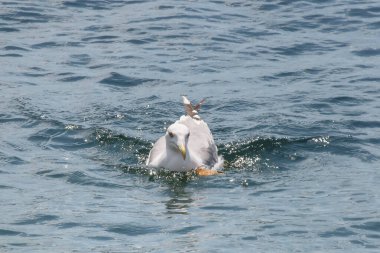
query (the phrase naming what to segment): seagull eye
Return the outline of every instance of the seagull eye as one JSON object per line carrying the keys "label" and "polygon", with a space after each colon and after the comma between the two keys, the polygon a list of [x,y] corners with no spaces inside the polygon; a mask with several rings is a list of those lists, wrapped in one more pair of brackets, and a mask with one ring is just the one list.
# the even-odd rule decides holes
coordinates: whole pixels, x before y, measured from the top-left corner
{"label": "seagull eye", "polygon": [[168,133],[171,138],[175,137],[173,136],[175,135],[171,132]]}
{"label": "seagull eye", "polygon": [[189,138],[190,134],[189,132],[187,135],[187,138]]}

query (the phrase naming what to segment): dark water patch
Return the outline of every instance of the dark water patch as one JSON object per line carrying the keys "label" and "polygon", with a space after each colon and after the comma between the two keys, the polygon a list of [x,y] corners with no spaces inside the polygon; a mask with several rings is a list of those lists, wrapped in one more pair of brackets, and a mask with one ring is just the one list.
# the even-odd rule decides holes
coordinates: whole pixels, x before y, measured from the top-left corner
{"label": "dark water patch", "polygon": [[[368,28],[373,29],[380,29],[380,21],[376,22],[375,22],[368,24]],[[0,29],[1,31],[1,27]]]}
{"label": "dark water patch", "polygon": [[368,18],[379,17],[380,15],[375,13],[378,8],[374,7],[370,7],[366,9],[355,8],[348,10],[347,15],[353,17]]}
{"label": "dark water patch", "polygon": [[158,233],[161,231],[161,227],[149,225],[143,226],[135,224],[121,224],[123,225],[119,225],[109,226],[106,230],[106,231],[114,233],[121,234],[129,236],[138,236],[150,234]]}
{"label": "dark water patch", "polygon": [[347,121],[347,124],[355,128],[380,128],[380,121],[367,121],[353,120],[349,120],[351,121]]}
{"label": "dark water patch", "polygon": [[295,72],[294,71],[290,72],[281,72],[277,74],[274,75],[273,78],[277,78],[290,77],[298,77],[302,75],[303,74],[299,72]]}
{"label": "dark water patch", "polygon": [[97,64],[95,65],[89,66],[89,69],[99,69],[108,68],[112,66],[112,64]]}
{"label": "dark water patch", "polygon": [[305,54],[318,54],[327,51],[329,51],[329,48],[322,46],[321,45],[309,42],[305,42],[307,43],[296,44],[292,46],[288,47],[282,46],[284,47],[278,47],[272,48],[272,50],[281,55],[290,56],[295,56]]}
{"label": "dark water patch", "polygon": [[208,210],[225,211],[244,211],[248,210],[247,208],[243,208],[238,206],[224,206],[212,205],[214,206],[209,206],[201,207],[201,209]]}
{"label": "dark water patch", "polygon": [[[290,139],[282,139],[270,138],[266,139],[260,138],[252,139],[244,141],[239,141],[226,144],[218,147],[218,148],[225,158],[229,160],[233,160],[236,156],[240,156],[248,154],[252,154],[264,151],[270,151],[277,148],[280,148],[292,142]],[[305,143],[308,140],[298,140]]]}
{"label": "dark water patch", "polygon": [[62,129],[44,129],[34,134],[28,138],[29,141],[34,142],[40,144],[48,142],[51,138],[64,134],[64,130]]}
{"label": "dark water patch", "polygon": [[367,238],[376,239],[380,239],[380,235],[376,234],[367,234],[366,236]]}
{"label": "dark water patch", "polygon": [[31,46],[31,48],[36,49],[51,48],[63,46],[61,44],[53,41],[49,41],[51,42],[45,42],[34,44]]}
{"label": "dark water patch", "polygon": [[322,114],[327,115],[331,115],[337,113],[334,111],[334,107],[328,103],[313,102],[313,103],[306,104],[302,105],[304,107],[310,110],[315,111],[315,110]]}
{"label": "dark water patch", "polygon": [[107,179],[103,179],[97,178],[87,175],[84,173],[80,171],[76,171],[72,173],[71,173],[67,179],[67,182],[70,183],[85,186],[93,186],[105,188],[111,188],[116,189],[129,188],[125,185],[123,185],[110,182],[107,182]]}
{"label": "dark water patch", "polygon": [[353,32],[359,30],[358,25],[362,25],[362,21],[358,20],[349,20],[337,18],[327,18],[327,20],[321,18],[321,22],[332,22],[331,24],[327,24],[323,25],[322,26],[319,31],[325,33],[331,33],[336,34],[348,32]]}
{"label": "dark water patch", "polygon": [[65,48],[72,47],[84,47],[86,46],[82,43],[77,41],[70,41],[63,44],[63,46],[67,47]]}
{"label": "dark water patch", "polygon": [[354,54],[361,57],[369,57],[376,56],[380,55],[380,49],[374,48],[368,48],[366,49],[365,49],[353,51],[351,52]]}
{"label": "dark water patch", "polygon": [[366,138],[368,139],[363,139],[363,142],[366,143],[378,145],[380,144],[380,138]]}
{"label": "dark water patch", "polygon": [[1,54],[0,57],[22,57],[24,56],[19,54],[13,53],[9,53],[7,54]]}
{"label": "dark water patch", "polygon": [[0,113],[0,123],[18,122],[25,122],[26,120],[26,118],[18,117],[20,116],[12,115],[8,114]]}
{"label": "dark water patch", "polygon": [[[225,104],[221,104],[223,105],[217,107],[216,110],[220,111],[229,112],[244,111],[251,110],[257,106],[259,106],[260,105],[249,101],[243,100],[239,99],[241,100],[232,100],[228,102],[230,103]],[[202,110],[208,111],[207,110],[209,106],[210,105],[205,104],[206,105],[203,105]]]}
{"label": "dark water patch", "polygon": [[93,147],[97,144],[87,139],[85,135],[88,130],[86,129],[80,129],[80,127],[73,125],[60,126],[57,128],[48,128],[40,131],[30,136],[28,139],[30,141],[46,148],[61,149],[71,151],[84,150],[84,149]]}
{"label": "dark water patch", "polygon": [[242,240],[254,241],[258,240],[258,237],[256,236],[244,236],[246,237],[242,237]]}
{"label": "dark water patch", "polygon": [[350,106],[354,106],[362,104],[368,102],[372,101],[371,100],[357,97],[345,96],[336,96],[338,97],[333,97],[321,100],[323,102],[325,102],[334,105]]}
{"label": "dark water patch", "polygon": [[380,77],[366,77],[364,78],[357,79],[353,80],[350,80],[349,83],[355,83],[370,82],[380,83]]}
{"label": "dark water patch", "polygon": [[44,175],[44,174],[52,172],[54,170],[49,169],[45,170],[41,170],[35,173],[38,175]]}
{"label": "dark water patch", "polygon": [[17,231],[10,230],[4,229],[0,229],[0,236],[15,236],[24,234],[24,233]]}
{"label": "dark water patch", "polygon": [[206,19],[204,16],[200,15],[192,15],[182,14],[180,15],[175,15],[159,16],[155,16],[157,17],[143,19],[130,21],[129,24],[140,23],[153,23],[163,21],[168,21],[173,20],[173,22],[178,21],[185,27],[182,28],[190,28],[194,26],[193,24],[189,23],[185,23],[187,19],[189,21],[193,20],[197,20],[197,21]]}
{"label": "dark water patch", "polygon": [[31,218],[29,218],[13,223],[15,225],[23,225],[40,224],[45,224],[48,222],[59,219],[59,216],[54,215],[38,214]]}
{"label": "dark water patch", "polygon": [[311,22],[298,20],[291,20],[291,21],[284,23],[278,26],[279,29],[290,32],[294,32],[302,30],[308,30],[314,29],[320,27],[320,24],[315,22]]}
{"label": "dark water patch", "polygon": [[64,134],[65,131],[62,129],[44,129],[34,134],[28,138],[28,140],[36,143],[42,145],[40,144],[45,143],[49,141],[50,139],[58,136]]}
{"label": "dark water patch", "polygon": [[270,235],[273,236],[285,236],[285,237],[297,235],[303,235],[308,233],[307,231],[301,230],[290,230],[292,231],[288,231],[281,233],[274,233]]}
{"label": "dark water patch", "polygon": [[[43,73],[27,72],[23,72],[22,74],[23,76],[32,77],[37,77],[35,78],[47,76],[51,74],[52,73]],[[30,84],[33,85],[35,84]]]}
{"label": "dark water patch", "polygon": [[225,160],[225,164],[224,166],[227,170],[231,167],[236,168],[246,168],[257,169],[260,165],[263,158],[262,156],[263,154],[272,152],[276,149],[281,149],[282,146],[287,144],[290,140],[283,139],[281,140],[272,138],[274,139],[255,139],[244,141],[240,141],[229,143],[222,145],[218,146],[218,150]]}
{"label": "dark water patch", "polygon": [[197,225],[199,226],[191,226],[183,227],[183,228],[171,231],[171,233],[178,235],[176,234],[183,234],[181,235],[191,233],[195,231],[204,227],[205,226],[201,226]]}
{"label": "dark water patch", "polygon": [[[167,25],[153,25],[155,26],[150,26],[146,29],[153,31],[164,31],[168,29],[169,29]],[[179,35],[165,35],[164,38],[187,38],[190,36],[186,35],[182,34],[183,35],[177,34]]]}
{"label": "dark water patch", "polygon": [[67,77],[59,79],[58,81],[65,82],[75,82],[88,78],[87,76],[69,76],[71,77]]}
{"label": "dark water patch", "polygon": [[279,35],[277,34],[279,33],[268,30],[256,30],[252,28],[242,27],[244,28],[238,28],[233,30],[233,32],[239,35],[250,38],[258,38],[275,35]]}
{"label": "dark water patch", "polygon": [[13,46],[6,46],[2,49],[6,50],[19,51],[28,51],[30,50],[21,47]]}
{"label": "dark water patch", "polygon": [[[172,199],[171,199],[167,202],[165,204],[169,214],[186,214],[188,213],[188,209],[193,201],[191,198],[185,199],[174,198]],[[158,179],[154,179],[157,181],[158,181]]]}
{"label": "dark water patch", "polygon": [[275,4],[266,3],[261,5],[260,4],[259,10],[268,11],[270,11],[275,10],[279,8],[279,5]]}
{"label": "dark water patch", "polygon": [[331,40],[325,40],[322,42],[325,46],[326,45],[330,46],[328,47],[330,51],[333,51],[339,48],[341,48],[346,47],[350,45],[349,43],[339,41]]}
{"label": "dark water patch", "polygon": [[308,152],[316,153],[323,152],[350,157],[355,157],[364,161],[376,161],[378,157],[365,149],[361,147],[361,143],[366,141],[350,137],[316,136],[317,137],[299,138],[290,139],[288,138],[258,138],[238,141],[224,144],[218,146],[218,150],[225,160],[224,168],[228,170],[235,169],[245,169],[265,171],[272,170],[283,170],[287,168],[290,163],[294,164],[302,161],[308,158]]}
{"label": "dark water patch", "polygon": [[244,41],[234,36],[231,36],[221,35],[217,37],[212,37],[211,40],[218,42],[237,43],[241,43]]}
{"label": "dark water patch", "polygon": [[358,234],[344,227],[341,227],[334,230],[325,232],[319,234],[319,236],[324,238],[339,237],[347,237],[352,236]]}
{"label": "dark water patch", "polygon": [[343,220],[346,221],[360,221],[368,219],[368,217],[343,217]]}
{"label": "dark water patch", "polygon": [[0,185],[0,189],[15,189],[15,188],[10,186],[4,185]]}
{"label": "dark water patch", "polygon": [[108,77],[101,80],[100,83],[105,84],[116,86],[125,87],[131,87],[143,84],[147,82],[150,82],[155,81],[154,79],[140,78],[131,77],[125,76],[121,74],[114,72],[110,72],[111,76]]}
{"label": "dark water patch", "polygon": [[42,13],[30,11],[14,11],[9,13],[4,14],[0,14],[0,19],[1,19],[8,22],[6,23],[18,23],[22,24],[27,23],[45,23],[55,18],[54,16]]}
{"label": "dark water patch", "polygon": [[161,67],[157,66],[149,66],[149,70],[150,69],[154,71],[158,71],[164,73],[173,73],[175,72],[171,69]]}
{"label": "dark water patch", "polygon": [[90,25],[92,26],[88,26],[84,28],[85,31],[102,32],[108,31],[112,31],[114,28],[114,26],[108,25]]}
{"label": "dark water patch", "polygon": [[155,41],[157,40],[151,39],[132,39],[128,40],[125,42],[130,43],[136,45],[141,45],[150,43]]}
{"label": "dark water patch", "polygon": [[8,245],[18,247],[25,247],[29,245],[30,244],[24,243],[8,243]]}
{"label": "dark water patch", "polygon": [[369,221],[371,222],[366,222],[362,224],[358,225],[353,225],[350,227],[358,229],[371,231],[375,232],[379,232],[380,234],[380,222],[378,221]]}
{"label": "dark water patch", "polygon": [[343,17],[336,16],[318,15],[307,15],[303,17],[303,18],[307,20],[312,20],[321,24],[321,25],[325,25],[332,26],[335,28],[335,26],[338,26],[346,24],[348,20],[343,18]]}
{"label": "dark water patch", "polygon": [[96,141],[102,145],[107,145],[124,144],[126,145],[124,150],[132,150],[133,147],[137,148],[137,147],[141,148],[145,146],[150,146],[150,143],[140,138],[132,137],[116,133],[108,129],[104,128],[100,128],[95,130],[95,131],[91,136],[91,137],[96,139]]}
{"label": "dark water patch", "polygon": [[113,237],[105,236],[89,236],[91,237],[87,237],[90,239],[100,241],[107,241],[114,240],[114,239]]}
{"label": "dark water patch", "polygon": [[35,118],[36,119],[30,119],[25,122],[25,123],[20,126],[23,128],[32,128],[38,126],[41,122],[40,120]]}
{"label": "dark water patch", "polygon": [[21,158],[17,156],[12,155],[8,155],[0,151],[0,163],[6,164],[19,165],[26,164],[27,162]]}
{"label": "dark water patch", "polygon": [[[167,201],[165,203],[166,209],[168,210],[167,213],[174,214],[188,214],[188,209],[190,206],[194,201],[188,194],[185,194],[181,192],[182,193],[176,193],[176,195]],[[190,179],[184,179],[184,186],[187,182],[190,182]],[[151,180],[153,180],[158,181],[159,179],[156,175],[156,178],[152,178]],[[174,185],[174,191],[177,186],[172,184],[173,187]]]}
{"label": "dark water patch", "polygon": [[118,1],[118,0],[110,2],[111,1],[103,0],[99,0],[95,1],[91,0],[75,0],[71,1],[64,1],[62,4],[63,6],[73,8],[81,8],[97,10],[107,10],[112,8],[113,7],[118,6],[122,6],[122,3],[125,1]]}
{"label": "dark water patch", "polygon": [[53,170],[47,169],[49,170],[41,170],[35,173],[36,175],[40,175],[52,178],[64,178],[69,176],[69,173],[59,172],[57,172]]}
{"label": "dark water patch", "polygon": [[16,28],[6,27],[0,27],[0,32],[19,32],[20,30]]}
{"label": "dark water patch", "polygon": [[163,10],[174,9],[175,7],[176,6],[166,5],[159,5],[158,8],[159,10]]}
{"label": "dark water patch", "polygon": [[68,229],[72,228],[79,227],[83,226],[83,224],[74,222],[64,222],[66,223],[61,223],[57,224],[57,227],[60,229]]}
{"label": "dark water patch", "polygon": [[325,149],[326,152],[329,152],[333,154],[346,156],[347,157],[354,157],[364,162],[373,162],[379,159],[380,157],[376,154],[372,153],[366,149],[363,145],[365,142],[365,140],[360,139],[352,137],[331,137],[331,143],[335,144],[333,145],[327,145]]}
{"label": "dark water patch", "polygon": [[63,73],[58,73],[58,76],[63,76],[74,75],[74,73],[70,72],[61,72]]}
{"label": "dark water patch", "polygon": [[67,173],[53,173],[45,175],[50,178],[64,178],[68,177],[69,174]]}
{"label": "dark water patch", "polygon": [[80,66],[89,64],[91,60],[91,57],[87,54],[74,54],[76,55],[71,55],[70,58],[71,58],[69,62],[68,63],[69,66]]}
{"label": "dark water patch", "polygon": [[82,41],[86,42],[97,43],[110,43],[115,41],[115,39],[119,38],[119,36],[105,35],[101,35],[103,36],[98,36],[88,37],[82,38]]}
{"label": "dark water patch", "polygon": [[273,190],[260,190],[250,194],[250,195],[255,196],[259,196],[264,194],[269,195],[273,195],[275,193],[280,193],[286,191],[286,189],[275,189]]}

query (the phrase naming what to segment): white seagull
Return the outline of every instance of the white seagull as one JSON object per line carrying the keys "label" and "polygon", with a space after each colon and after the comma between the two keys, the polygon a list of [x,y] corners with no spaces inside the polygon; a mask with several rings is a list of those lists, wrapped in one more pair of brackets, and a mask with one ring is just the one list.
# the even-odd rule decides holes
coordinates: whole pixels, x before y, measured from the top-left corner
{"label": "white seagull", "polygon": [[204,100],[194,106],[190,102],[185,96],[182,96],[185,109],[187,114],[180,117],[181,118],[167,128],[166,134],[157,140],[150,152],[146,164],[148,167],[159,168],[164,168],[173,171],[189,171],[194,170],[199,175],[212,175],[220,173],[216,170],[223,166],[223,158],[217,154],[217,149],[211,132],[207,124],[199,117],[198,112]]}

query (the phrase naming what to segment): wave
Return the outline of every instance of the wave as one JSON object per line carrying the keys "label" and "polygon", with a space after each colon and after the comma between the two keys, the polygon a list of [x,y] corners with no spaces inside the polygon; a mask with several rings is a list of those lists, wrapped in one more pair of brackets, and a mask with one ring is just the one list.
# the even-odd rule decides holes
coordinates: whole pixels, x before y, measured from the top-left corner
{"label": "wave", "polygon": [[[269,137],[254,137],[218,144],[219,154],[223,156],[225,161],[223,169],[227,171],[237,171],[241,170],[258,171],[286,170],[297,163],[313,158],[319,153],[323,153],[356,158],[363,161],[371,162],[380,158],[369,148],[378,143],[378,139],[362,139],[350,136],[327,136],[323,135],[297,138]],[[50,124],[31,135],[28,139],[36,145],[44,148],[71,151],[76,151],[77,155],[87,159],[102,161],[102,166],[112,166],[129,173],[136,173],[151,174],[150,170],[145,170],[144,165],[154,141],[128,135],[103,127],[88,127],[72,124],[65,124],[58,121],[46,119],[42,121]]]}
{"label": "wave", "polygon": [[[304,160],[307,155],[303,152],[309,151],[327,150],[327,147],[330,143],[331,139],[337,139],[327,136],[315,136],[317,137],[298,138],[292,139],[288,138],[262,137],[253,138],[226,143],[218,145],[219,154],[223,156],[225,160],[224,169],[228,170],[239,169],[257,170],[266,169],[276,169],[280,168],[279,164],[286,162],[296,162]],[[124,167],[125,171],[133,171],[135,167],[143,166],[154,143],[140,138],[123,135],[104,128],[100,128],[95,130],[92,135],[95,141],[104,149],[103,151],[114,154],[117,153],[120,155],[124,154],[126,158],[120,160],[125,162]]]}

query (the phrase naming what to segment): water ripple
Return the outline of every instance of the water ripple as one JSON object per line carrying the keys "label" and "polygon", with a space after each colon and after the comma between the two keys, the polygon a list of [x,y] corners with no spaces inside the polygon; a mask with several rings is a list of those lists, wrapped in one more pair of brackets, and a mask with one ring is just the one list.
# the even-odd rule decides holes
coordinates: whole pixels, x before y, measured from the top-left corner
{"label": "water ripple", "polygon": [[39,215],[35,215],[34,217],[21,220],[14,223],[12,224],[17,225],[24,225],[39,224],[43,224],[50,221],[59,219],[59,216],[53,215],[41,214],[37,214]]}
{"label": "water ripple", "polygon": [[365,49],[354,51],[352,53],[358,56],[363,57],[371,57],[380,55],[380,49],[370,48],[366,48],[368,49]]}
{"label": "water ripple", "polygon": [[[171,251],[211,252],[220,249],[227,251],[311,252],[320,251],[337,252],[348,249],[354,252],[376,252],[379,247],[378,187],[379,175],[376,167],[380,159],[379,86],[378,38],[380,10],[375,0],[353,1],[326,0],[216,1],[76,0],[48,1],[25,1],[13,0],[0,2],[1,63],[0,136],[0,178],[2,227],[0,231],[1,251],[40,252],[54,248],[66,252],[124,252],[126,248],[133,252]],[[193,101],[208,98],[200,113],[212,130],[219,152],[225,158],[224,173],[214,177],[200,177],[192,173],[177,173],[146,168],[144,163],[155,140],[161,136],[169,125],[184,113],[179,94],[187,94]]]}
{"label": "water ripple", "polygon": [[143,226],[135,224],[122,224],[120,225],[114,225],[110,226],[106,229],[109,233],[110,232],[121,234],[129,236],[137,236],[150,234],[155,233],[159,233],[161,230],[161,228],[157,226],[157,227],[149,225],[150,226]]}
{"label": "water ripple", "polygon": [[111,72],[109,77],[103,79],[99,82],[105,84],[118,86],[123,87],[128,87],[140,85],[145,83],[155,81],[154,79],[138,78],[125,76],[116,72]]}

